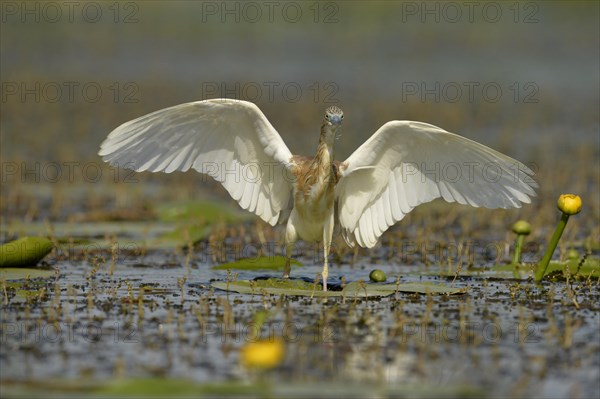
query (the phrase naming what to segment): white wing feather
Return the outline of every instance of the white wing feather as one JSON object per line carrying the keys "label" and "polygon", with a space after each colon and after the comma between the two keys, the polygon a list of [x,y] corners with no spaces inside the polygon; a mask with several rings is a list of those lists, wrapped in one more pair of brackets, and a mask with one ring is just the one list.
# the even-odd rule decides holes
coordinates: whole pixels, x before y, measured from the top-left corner
{"label": "white wing feather", "polygon": [[282,210],[288,207],[293,187],[284,170],[289,168],[292,155],[280,136],[257,106],[252,103],[238,100],[214,99],[183,104],[157,111],[125,123],[112,131],[102,144],[99,154],[113,165],[141,171],[161,172],[186,171],[191,168],[209,175],[220,182],[241,207],[254,213],[273,226],[277,223]]}
{"label": "white wing feather", "polygon": [[352,246],[356,243],[363,247],[373,247],[383,232],[400,220],[416,206],[440,197],[447,201],[489,208],[503,208],[520,207],[522,203],[529,203],[537,185],[530,176],[534,174],[528,167],[513,159],[483,145],[426,123],[407,121],[392,121],[385,124],[368,140],[362,145],[342,164],[340,180],[336,188],[338,218],[346,242]]}

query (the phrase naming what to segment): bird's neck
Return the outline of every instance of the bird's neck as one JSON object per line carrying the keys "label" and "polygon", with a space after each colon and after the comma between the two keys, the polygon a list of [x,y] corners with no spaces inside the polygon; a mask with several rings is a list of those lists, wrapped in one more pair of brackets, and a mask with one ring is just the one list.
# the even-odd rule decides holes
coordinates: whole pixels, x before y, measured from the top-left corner
{"label": "bird's neck", "polygon": [[332,193],[335,182],[335,177],[333,167],[333,143],[335,135],[335,131],[331,130],[331,126],[324,124],[321,129],[321,134],[316,155],[312,160],[308,168],[303,170],[304,178],[300,180],[296,190],[302,193],[304,200],[314,204],[320,204],[320,200],[326,197],[332,201],[328,204],[332,207],[333,201]]}
{"label": "bird's neck", "polygon": [[325,171],[329,172],[334,159],[333,145],[335,138],[335,131],[331,130],[331,126],[327,124],[323,124],[321,128],[321,133],[317,150],[317,153],[315,158],[320,167]]}

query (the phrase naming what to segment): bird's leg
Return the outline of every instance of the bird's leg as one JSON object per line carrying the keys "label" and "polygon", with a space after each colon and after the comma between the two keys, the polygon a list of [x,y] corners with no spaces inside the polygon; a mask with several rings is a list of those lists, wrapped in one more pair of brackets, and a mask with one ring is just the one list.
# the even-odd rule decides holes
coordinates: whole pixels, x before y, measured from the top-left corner
{"label": "bird's leg", "polygon": [[288,222],[286,229],[285,240],[285,254],[286,258],[285,263],[283,274],[283,278],[288,279],[291,271],[291,259],[294,247],[295,242],[297,239],[297,234],[293,224]]}
{"label": "bird's leg", "polygon": [[327,291],[328,265],[328,257],[332,240],[333,231],[334,225],[334,216],[332,211],[330,216],[326,220],[324,226],[323,234],[324,256],[324,263],[322,272],[323,286],[323,291]]}
{"label": "bird's leg", "polygon": [[283,274],[283,278],[285,279],[289,278],[289,275],[291,271],[291,257],[293,250],[293,243],[286,242],[286,256],[284,269]]}

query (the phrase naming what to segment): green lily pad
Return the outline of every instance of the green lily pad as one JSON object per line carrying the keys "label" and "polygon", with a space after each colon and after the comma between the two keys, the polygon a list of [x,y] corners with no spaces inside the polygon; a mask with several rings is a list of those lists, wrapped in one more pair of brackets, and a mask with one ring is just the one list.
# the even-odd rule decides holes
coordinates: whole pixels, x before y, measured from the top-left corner
{"label": "green lily pad", "polygon": [[172,242],[175,243],[183,243],[187,244],[190,242],[195,243],[205,238],[209,235],[211,231],[211,227],[207,226],[195,225],[190,225],[188,226],[178,226],[173,230],[166,233],[161,234],[154,242],[155,243],[158,241],[164,243]]}
{"label": "green lily pad", "polygon": [[36,380],[26,382],[14,381],[3,382],[3,393],[10,397],[33,398],[54,398],[90,396],[108,398],[143,397],[157,397],[162,398],[166,397],[183,398],[196,397],[225,398],[238,397],[242,398],[249,397],[264,397],[268,395],[267,386],[263,385],[242,383],[230,381],[224,383],[200,384],[190,379],[154,377],[152,378],[121,378],[106,380],[72,379]]}
{"label": "green lily pad", "polygon": [[0,268],[0,281],[2,281],[2,286],[6,289],[15,291],[11,301],[21,303],[27,302],[34,300],[40,299],[44,297],[46,282],[38,279],[48,279],[55,275],[55,271],[36,268]]}
{"label": "green lily pad", "polygon": [[[286,258],[282,256],[262,256],[264,257],[250,258],[245,258],[240,260],[219,265],[213,266],[213,270],[225,270],[229,269],[236,270],[283,270],[285,264]],[[298,261],[292,258],[291,265],[301,266],[302,264]]]}
{"label": "green lily pad", "polygon": [[232,282],[216,282],[212,283],[212,287],[227,291],[231,291],[243,294],[259,294],[266,293],[274,295],[306,296],[313,297],[343,297],[348,298],[379,297],[383,297],[391,295],[397,292],[404,292],[428,294],[457,294],[466,293],[465,289],[454,288],[443,284],[425,283],[379,284],[371,284],[356,282],[348,283],[342,291],[322,291],[321,284],[314,284],[299,280],[286,280],[271,278],[272,279],[250,281],[246,280],[240,280]]}
{"label": "green lily pad", "polygon": [[206,200],[190,200],[188,201],[182,201],[160,205],[156,210],[159,220],[167,222],[179,222],[200,221],[205,224],[210,225],[219,222],[231,223],[246,220],[251,216],[249,213],[241,211],[232,206],[218,202]]}
{"label": "green lily pad", "polygon": [[596,241],[590,238],[586,239],[573,241],[566,243],[566,246],[572,248],[583,248],[588,249],[592,251],[599,251],[600,249],[600,240]]}
{"label": "green lily pad", "polygon": [[43,279],[47,279],[51,277],[55,274],[54,270],[41,269],[35,268],[0,268],[0,279],[3,279],[7,281],[14,280],[31,279],[35,279],[39,278]]}
{"label": "green lily pad", "polygon": [[134,397],[172,397],[177,398],[200,397],[223,398],[274,397],[324,397],[328,398],[351,397],[371,397],[375,391],[383,397],[403,397],[478,398],[485,397],[485,391],[473,387],[457,385],[429,386],[414,384],[395,384],[351,383],[339,381],[312,383],[268,382],[264,380],[252,383],[231,381],[208,383],[199,383],[189,379],[153,377],[154,378],[131,378],[104,380],[72,379],[13,381],[3,381],[3,392],[7,397],[38,398],[54,398],[86,396],[113,398]]}
{"label": "green lily pad", "polygon": [[564,262],[550,262],[546,271],[545,275],[552,274],[555,279],[565,279],[567,276],[567,271],[571,278],[584,279],[591,275],[591,277],[596,279],[600,277],[600,259],[596,258],[587,258],[581,266],[579,266],[579,259],[570,259]]}
{"label": "green lily pad", "polygon": [[41,235],[50,234],[55,237],[60,245],[69,246],[68,250],[73,249],[89,250],[94,249],[110,249],[114,243],[109,237],[115,237],[118,248],[135,248],[172,249],[187,245],[191,242],[196,242],[205,238],[210,234],[211,228],[216,222],[233,223],[247,220],[252,217],[248,212],[244,212],[232,206],[214,201],[204,200],[191,200],[164,204],[159,206],[156,213],[158,220],[130,221],[110,221],[74,223],[53,223],[49,226],[45,223],[29,223],[11,222],[7,229],[11,234],[26,235]]}
{"label": "green lily pad", "polygon": [[[507,279],[517,279],[526,280],[535,273],[536,264],[501,264],[483,268],[464,268],[459,272],[459,276],[480,277],[484,278]],[[552,273],[556,278],[556,273],[566,272],[567,266],[572,277],[577,272],[577,277],[582,278],[586,278],[591,275],[594,279],[600,277],[600,259],[596,257],[588,257],[579,269],[579,259],[570,259],[564,262],[554,261],[550,262],[545,275]],[[440,276],[453,277],[457,271],[444,269],[440,270],[431,269],[423,271],[417,271],[407,275],[417,275]]]}
{"label": "green lily pad", "polygon": [[[151,221],[134,222],[128,221],[121,222],[75,223],[55,223],[51,225],[52,233],[58,242],[58,251],[68,252],[73,249],[78,250],[102,250],[111,249],[113,244],[112,237],[116,239],[117,247],[122,250],[141,248],[162,249],[172,249],[188,245],[190,241],[196,242],[206,237],[210,232],[210,226],[199,224],[188,224]],[[14,222],[9,228],[11,232],[22,234],[48,234],[48,225],[41,223],[19,224]]]}
{"label": "green lily pad", "polygon": [[[14,290],[14,296],[10,301],[14,303],[22,303],[37,300],[43,298],[45,293],[46,282],[40,280],[24,281],[22,280],[28,278],[47,278],[50,276],[28,276],[16,278],[13,281],[9,280],[4,283],[7,290]],[[23,270],[22,268],[17,270]]]}
{"label": "green lily pad", "polygon": [[133,379],[117,380],[100,389],[99,393],[110,396],[126,397],[131,396],[165,397],[202,396],[219,396],[238,395],[242,396],[246,394],[256,392],[255,387],[250,387],[239,383],[217,384],[207,384],[201,385],[191,380],[184,379],[150,378]]}
{"label": "green lily pad", "polygon": [[79,249],[106,249],[111,247],[110,237],[116,237],[118,243],[121,248],[128,244],[142,245],[146,240],[155,239],[159,236],[174,230],[178,226],[173,224],[163,224],[155,222],[131,222],[115,222],[79,223],[61,222],[53,223],[49,226],[44,223],[29,223],[25,224],[11,223],[7,231],[19,234],[50,234],[49,228],[59,244],[59,250],[63,249],[67,250],[72,248]]}
{"label": "green lily pad", "polygon": [[24,237],[0,246],[0,268],[13,267],[23,267],[34,266],[48,254],[53,250],[53,243],[49,239],[42,237]]}

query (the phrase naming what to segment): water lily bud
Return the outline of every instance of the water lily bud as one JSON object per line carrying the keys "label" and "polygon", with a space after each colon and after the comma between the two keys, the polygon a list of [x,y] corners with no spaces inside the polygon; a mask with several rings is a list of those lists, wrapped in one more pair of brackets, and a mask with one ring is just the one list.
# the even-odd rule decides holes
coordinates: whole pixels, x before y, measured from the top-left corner
{"label": "water lily bud", "polygon": [[373,282],[385,282],[387,278],[385,272],[379,269],[375,269],[371,271],[369,275],[369,279]]}
{"label": "water lily bud", "polygon": [[567,251],[566,257],[569,259],[579,259],[579,252],[575,249],[571,249]]}
{"label": "water lily bud", "polygon": [[529,235],[531,232],[531,226],[528,222],[523,220],[518,220],[520,221],[515,222],[512,227],[513,232],[520,235]]}
{"label": "water lily bud", "polygon": [[582,207],[582,203],[581,199],[578,195],[570,194],[562,194],[559,198],[557,204],[559,210],[564,213],[568,215],[574,215],[580,212]]}

